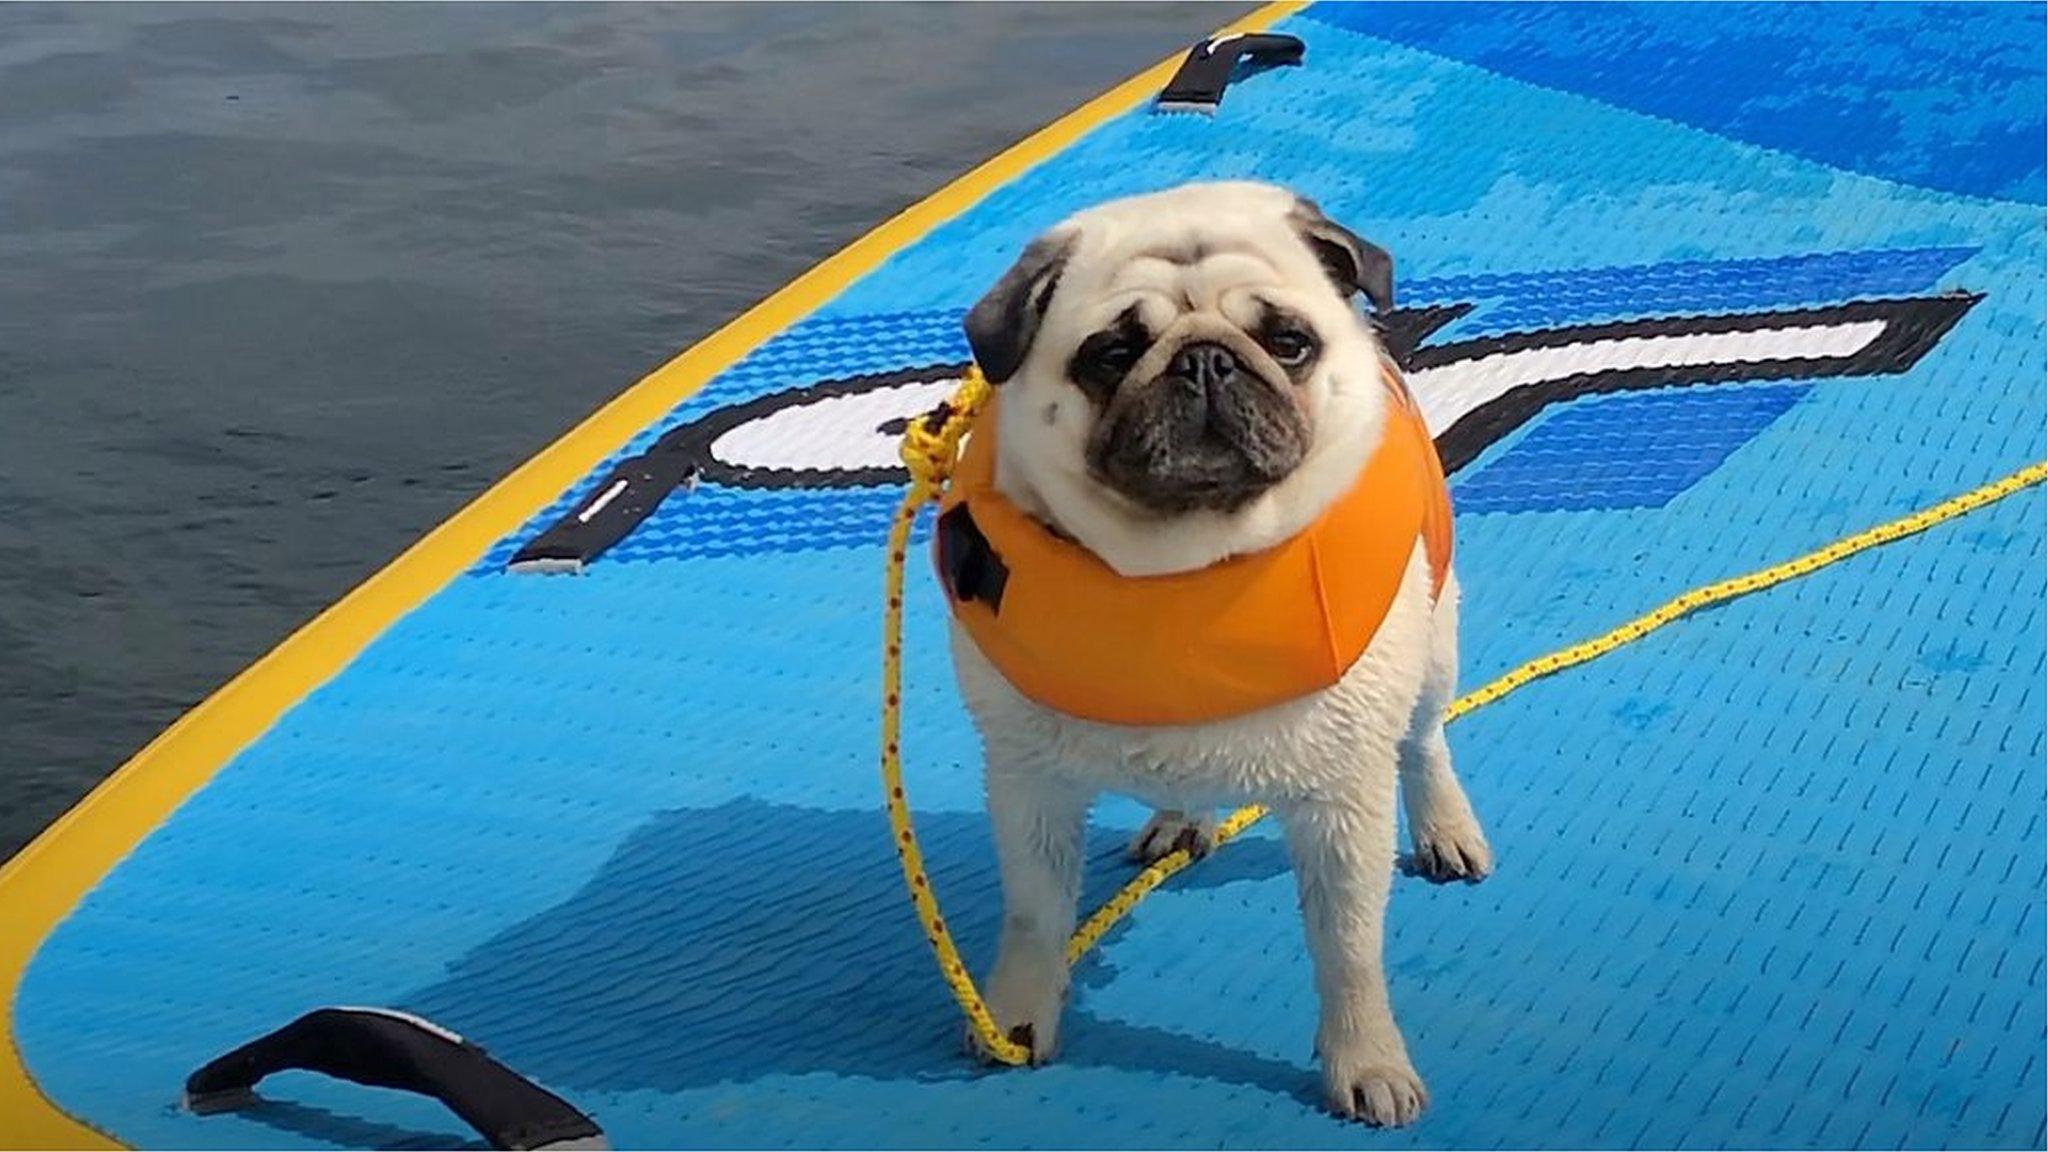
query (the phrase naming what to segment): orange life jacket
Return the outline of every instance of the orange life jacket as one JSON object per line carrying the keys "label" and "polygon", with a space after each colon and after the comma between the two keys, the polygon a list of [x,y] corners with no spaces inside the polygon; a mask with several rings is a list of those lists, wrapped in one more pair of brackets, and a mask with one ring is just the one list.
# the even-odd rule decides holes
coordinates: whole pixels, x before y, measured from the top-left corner
{"label": "orange life jacket", "polygon": [[1437,595],[1451,558],[1451,511],[1440,459],[1413,399],[1390,369],[1388,419],[1382,441],[1350,488],[1305,530],[1279,545],[1193,571],[1148,577],[1122,577],[1088,550],[1053,533],[998,492],[994,486],[996,397],[979,416],[942,502],[933,553],[953,612],[985,656],[1023,695],[1045,706],[1076,717],[1127,726],[1182,725],[1219,720],[1268,707],[1333,685],[1365,651],[1391,607],[1418,539],[1424,542]]}

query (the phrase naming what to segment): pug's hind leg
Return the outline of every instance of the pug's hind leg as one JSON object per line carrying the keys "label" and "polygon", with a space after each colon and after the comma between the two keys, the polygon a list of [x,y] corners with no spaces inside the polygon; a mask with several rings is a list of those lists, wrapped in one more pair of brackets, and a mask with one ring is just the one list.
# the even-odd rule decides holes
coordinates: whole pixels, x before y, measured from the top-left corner
{"label": "pug's hind leg", "polygon": [[1404,740],[1400,752],[1401,791],[1409,819],[1412,853],[1402,860],[1403,871],[1438,884],[1459,881],[1476,884],[1492,873],[1492,851],[1458,779],[1453,772],[1441,722],[1436,724],[1425,735]]}
{"label": "pug's hind leg", "polygon": [[1444,717],[1456,687],[1458,590],[1454,577],[1446,583],[1435,609],[1429,671],[1398,750],[1400,788],[1409,824],[1412,853],[1402,861],[1404,871],[1439,884],[1459,880],[1475,884],[1491,873],[1493,853],[1465,792],[1454,771],[1444,732]]}
{"label": "pug's hind leg", "polygon": [[1201,858],[1214,848],[1217,823],[1214,813],[1206,810],[1188,811],[1173,809],[1157,809],[1127,846],[1126,855],[1133,862],[1149,865],[1179,849],[1186,849],[1192,857]]}

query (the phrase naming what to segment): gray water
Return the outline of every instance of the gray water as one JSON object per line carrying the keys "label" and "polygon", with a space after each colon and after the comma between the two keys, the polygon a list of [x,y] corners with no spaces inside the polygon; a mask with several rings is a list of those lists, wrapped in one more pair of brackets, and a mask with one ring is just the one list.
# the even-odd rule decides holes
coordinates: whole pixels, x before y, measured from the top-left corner
{"label": "gray water", "polygon": [[13,852],[164,726],[596,405],[832,251],[1022,135],[1236,15],[1245,5],[855,6],[137,6],[0,4],[0,858]]}

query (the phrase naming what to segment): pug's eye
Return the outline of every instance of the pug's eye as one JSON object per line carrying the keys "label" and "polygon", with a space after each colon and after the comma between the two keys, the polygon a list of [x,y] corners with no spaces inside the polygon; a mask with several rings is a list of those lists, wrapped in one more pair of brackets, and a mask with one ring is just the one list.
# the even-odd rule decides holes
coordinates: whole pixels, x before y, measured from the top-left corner
{"label": "pug's eye", "polygon": [[1143,356],[1146,349],[1145,344],[1131,333],[1112,330],[1098,333],[1086,340],[1077,351],[1070,366],[1070,375],[1084,386],[1105,392],[1113,391]]}
{"label": "pug's eye", "polygon": [[1094,359],[1097,366],[1108,372],[1113,372],[1119,376],[1126,374],[1135,364],[1140,357],[1140,350],[1127,343],[1114,343],[1097,351]]}
{"label": "pug's eye", "polygon": [[1278,329],[1263,336],[1261,340],[1262,345],[1277,363],[1285,367],[1297,367],[1307,362],[1317,350],[1314,338],[1302,330],[1290,327]]}

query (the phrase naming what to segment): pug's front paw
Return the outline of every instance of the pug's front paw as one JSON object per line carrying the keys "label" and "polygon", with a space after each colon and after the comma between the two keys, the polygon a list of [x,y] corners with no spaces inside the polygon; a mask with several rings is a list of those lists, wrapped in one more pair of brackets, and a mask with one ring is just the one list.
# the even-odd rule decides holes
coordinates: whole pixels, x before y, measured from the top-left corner
{"label": "pug's front paw", "polygon": [[[1003,1036],[1030,1049],[1032,1066],[1049,1062],[1056,1053],[1067,987],[1063,963],[1057,977],[1020,971],[1021,965],[998,965],[984,991],[984,1001]],[[965,1051],[987,1063],[999,1063],[971,1021],[964,1028]]]}
{"label": "pug's front paw", "polygon": [[1324,1057],[1324,1083],[1326,1104],[1335,1114],[1376,1127],[1403,1127],[1417,1120],[1430,1101],[1423,1082],[1404,1056],[1365,1056],[1361,1061]]}

